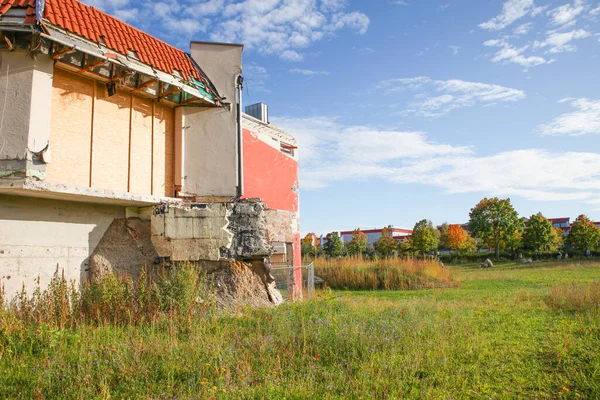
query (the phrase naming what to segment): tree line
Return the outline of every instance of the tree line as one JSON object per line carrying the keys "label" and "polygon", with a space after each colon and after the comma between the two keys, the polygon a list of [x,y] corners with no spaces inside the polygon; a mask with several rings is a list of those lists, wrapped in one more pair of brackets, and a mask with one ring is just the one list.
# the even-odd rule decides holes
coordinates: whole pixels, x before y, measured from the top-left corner
{"label": "tree line", "polygon": [[508,199],[494,198],[483,198],[469,213],[468,231],[458,224],[442,224],[440,229],[434,227],[430,220],[424,219],[415,224],[412,234],[401,242],[396,241],[393,236],[393,228],[389,226],[383,229],[381,237],[372,245],[368,244],[367,235],[359,229],[354,230],[350,241],[343,244],[338,232],[328,233],[322,246],[319,238],[313,232],[306,235],[302,241],[302,253],[311,256],[324,255],[330,257],[350,256],[361,255],[387,257],[397,254],[413,255],[418,254],[422,255],[441,250],[452,252],[459,255],[473,254],[484,248],[492,249],[498,260],[501,250],[515,256],[519,250],[527,250],[538,254],[545,252],[577,250],[583,252],[597,250],[600,244],[600,228],[596,227],[592,221],[584,215],[579,215],[572,225],[569,234],[565,237],[562,230],[553,226],[551,222],[540,213],[532,215],[528,218],[520,217]]}

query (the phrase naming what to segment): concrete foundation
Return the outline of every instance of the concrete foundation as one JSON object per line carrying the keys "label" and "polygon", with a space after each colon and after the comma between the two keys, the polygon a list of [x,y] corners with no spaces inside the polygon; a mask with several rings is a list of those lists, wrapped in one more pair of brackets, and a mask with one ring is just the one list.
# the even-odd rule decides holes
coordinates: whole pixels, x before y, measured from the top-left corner
{"label": "concrete foundation", "polygon": [[0,281],[9,297],[15,294],[25,285],[28,293],[32,292],[39,276],[41,288],[46,287],[57,268],[65,273],[66,279],[80,282],[87,278],[90,256],[115,218],[125,218],[125,207],[71,202],[0,195]]}

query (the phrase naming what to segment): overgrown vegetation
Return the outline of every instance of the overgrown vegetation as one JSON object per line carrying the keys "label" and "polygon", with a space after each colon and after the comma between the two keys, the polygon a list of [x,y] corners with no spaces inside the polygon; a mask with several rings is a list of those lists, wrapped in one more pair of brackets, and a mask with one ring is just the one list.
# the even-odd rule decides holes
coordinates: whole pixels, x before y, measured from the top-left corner
{"label": "overgrown vegetation", "polygon": [[589,283],[564,283],[556,285],[550,289],[549,293],[545,298],[545,303],[551,308],[555,310],[578,311],[583,311],[596,309],[600,308],[600,280]]}
{"label": "overgrown vegetation", "polygon": [[[205,399],[362,398],[367,399],[406,398],[449,399],[509,398],[594,399],[600,391],[600,308],[587,307],[573,312],[564,307],[548,307],[547,300],[557,283],[579,288],[600,280],[600,264],[548,263],[532,267],[519,265],[492,269],[460,268],[453,271],[460,287],[414,291],[322,292],[315,300],[268,309],[241,309],[232,314],[202,311],[189,316],[175,311],[176,284],[161,292],[155,288],[155,296],[164,296],[164,303],[145,315],[156,315],[133,324],[106,319],[85,319],[61,329],[53,320],[52,312],[25,320],[9,309],[0,313],[0,397],[16,399],[46,398],[77,399],[84,398]],[[51,296],[62,304],[63,296]]]}
{"label": "overgrown vegetation", "polygon": [[335,289],[364,290],[410,290],[439,287],[449,287],[455,285],[450,270],[442,266],[439,262],[430,259],[402,258],[377,258],[373,259],[358,256],[343,258],[330,259],[320,258],[315,260],[315,274],[321,278],[328,287]]}
{"label": "overgrown vegetation", "polygon": [[[143,269],[135,284],[131,277],[108,274],[101,278],[85,284],[80,291],[75,288],[74,283],[69,284],[57,271],[46,290],[41,291],[39,285],[30,296],[24,289],[8,304],[7,313],[25,325],[59,328],[75,327],[82,324],[101,325],[105,324],[122,325],[136,325],[148,322],[155,322],[165,317],[174,318],[184,317],[189,318],[208,312],[214,305],[214,293],[208,280],[190,264],[183,264],[151,279]],[[0,304],[5,304],[2,293]]]}

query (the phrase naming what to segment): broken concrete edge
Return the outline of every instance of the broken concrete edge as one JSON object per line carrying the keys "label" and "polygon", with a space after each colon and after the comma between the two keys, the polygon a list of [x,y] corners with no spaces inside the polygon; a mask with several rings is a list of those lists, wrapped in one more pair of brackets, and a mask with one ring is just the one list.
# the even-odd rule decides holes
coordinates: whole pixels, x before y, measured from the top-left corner
{"label": "broken concrete edge", "polygon": [[268,236],[267,220],[265,216],[266,206],[260,199],[245,199],[231,202],[209,203],[186,203],[175,205],[164,203],[154,208],[150,217],[151,223],[152,241],[159,257],[173,261],[215,261],[232,259],[242,261],[270,257],[274,251]]}

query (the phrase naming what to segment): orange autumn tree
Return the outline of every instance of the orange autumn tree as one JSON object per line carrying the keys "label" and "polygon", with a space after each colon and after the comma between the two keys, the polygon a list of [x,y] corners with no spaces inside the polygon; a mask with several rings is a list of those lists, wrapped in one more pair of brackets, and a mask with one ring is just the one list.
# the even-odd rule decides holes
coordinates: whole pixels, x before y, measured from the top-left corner
{"label": "orange autumn tree", "polygon": [[448,230],[446,242],[446,247],[452,250],[459,251],[466,247],[467,242],[469,237],[467,232],[458,224],[451,224],[448,226]]}
{"label": "orange autumn tree", "polygon": [[[314,233],[312,232],[306,235],[302,240],[302,245],[303,249],[305,249],[309,250],[308,253],[315,255],[318,251],[320,244],[320,240],[318,236]],[[304,253],[307,250],[303,250]]]}

